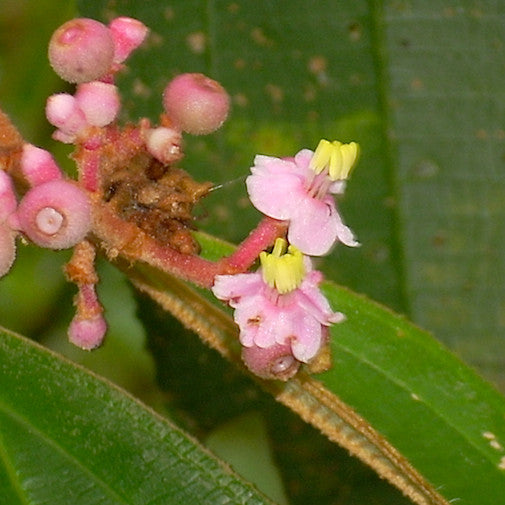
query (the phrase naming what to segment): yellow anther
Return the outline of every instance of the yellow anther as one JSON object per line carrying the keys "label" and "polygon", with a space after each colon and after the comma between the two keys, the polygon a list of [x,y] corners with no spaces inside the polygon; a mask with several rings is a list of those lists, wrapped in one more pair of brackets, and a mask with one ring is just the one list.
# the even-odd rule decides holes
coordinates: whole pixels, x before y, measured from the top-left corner
{"label": "yellow anther", "polygon": [[260,255],[260,260],[262,268],[262,273],[264,281],[271,287],[276,289],[281,294],[287,293],[294,290],[299,287],[305,276],[305,270],[302,253],[295,247],[291,245],[288,248],[286,240],[278,238],[275,243],[271,254],[264,251]]}
{"label": "yellow anther", "polygon": [[310,167],[317,175],[327,169],[330,180],[343,180],[348,178],[357,160],[359,152],[359,145],[355,142],[344,144],[338,141],[329,142],[328,140],[322,139],[319,143],[310,162]]}

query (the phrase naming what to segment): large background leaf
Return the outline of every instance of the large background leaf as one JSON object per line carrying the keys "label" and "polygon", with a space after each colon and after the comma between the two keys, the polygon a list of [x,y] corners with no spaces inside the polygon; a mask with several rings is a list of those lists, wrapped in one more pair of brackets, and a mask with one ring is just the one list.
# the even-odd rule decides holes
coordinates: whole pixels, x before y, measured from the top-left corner
{"label": "large background leaf", "polygon": [[[84,13],[106,19],[115,13],[136,15],[153,29],[152,45],[131,61],[132,72],[124,79],[125,88],[137,90],[130,97],[131,112],[158,116],[162,86],[178,71],[202,71],[221,81],[233,96],[234,112],[221,133],[208,138],[188,139],[187,168],[201,178],[222,182],[245,175],[255,153],[288,155],[305,146],[313,148],[320,137],[359,140],[364,154],[342,204],[343,215],[356,231],[364,246],[358,251],[341,247],[323,261],[323,267],[332,278],[402,311],[427,328],[501,385],[503,380],[505,286],[505,243],[503,236],[505,182],[503,121],[505,60],[503,10],[493,1],[317,1],[238,2],[193,0],[167,3],[161,12],[156,2],[121,1],[81,2]],[[246,205],[242,183],[216,192],[204,208],[210,215],[201,222],[205,228],[237,241],[258,218]]]}
{"label": "large background leaf", "polygon": [[[458,499],[464,503],[495,504],[505,493],[505,425],[505,398],[428,334],[403,318],[361,296],[327,282],[323,289],[331,304],[347,313],[347,320],[331,328],[334,367],[316,378],[329,389],[319,395],[320,384],[302,375],[281,386],[267,382],[263,387],[334,441],[338,441],[385,476],[389,476],[402,489],[419,493],[419,481],[402,462],[404,456],[448,502]],[[150,344],[157,361],[161,384],[174,394],[173,406],[193,416],[195,426],[204,430],[239,411],[261,407],[268,412],[269,424],[275,427],[280,418],[287,429],[292,423],[277,409],[268,407],[255,390],[244,383],[244,378],[216,359],[201,345],[195,345],[187,331],[180,340],[171,333],[174,324],[158,306],[154,311],[145,301],[141,306],[148,325]],[[214,307],[223,307],[212,295],[205,304],[196,290],[182,288],[185,284],[146,268],[137,269],[131,274],[135,284],[170,311],[170,300],[174,293],[184,302],[185,321],[213,347],[226,350],[228,356],[239,360],[234,351],[238,330],[221,310],[216,315]],[[321,475],[319,486],[309,487],[319,503],[331,503],[342,487],[337,476]],[[386,442],[377,440],[337,398],[341,398],[402,453],[392,457]],[[309,443],[303,451],[326,459],[327,463],[334,461],[335,453],[330,458],[310,436]],[[295,458],[284,462],[288,475],[297,462]],[[380,488],[374,487],[374,499],[386,498],[384,494],[377,494]],[[219,248],[219,243],[210,243],[213,255]],[[441,503],[433,497],[419,503]],[[194,374],[200,365],[206,369],[204,374]],[[207,255],[208,242],[205,238],[203,254]],[[293,499],[301,494],[290,489]],[[206,407],[203,398],[207,398],[212,407]],[[356,494],[346,498],[352,504]],[[220,245],[224,253],[230,246]],[[314,467],[312,455],[308,466]],[[274,439],[280,435],[274,430]]]}
{"label": "large background leaf", "polygon": [[0,453],[0,503],[7,505],[42,503],[86,505],[103,504],[151,504],[176,505],[187,503],[213,505],[217,503],[266,505],[272,503],[240,479],[183,432],[114,387],[26,340],[2,331],[0,335]]}

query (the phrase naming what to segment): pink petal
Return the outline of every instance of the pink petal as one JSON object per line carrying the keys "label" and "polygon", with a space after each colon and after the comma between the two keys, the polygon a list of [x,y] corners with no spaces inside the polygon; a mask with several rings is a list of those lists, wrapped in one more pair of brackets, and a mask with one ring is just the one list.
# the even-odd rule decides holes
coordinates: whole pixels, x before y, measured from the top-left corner
{"label": "pink petal", "polygon": [[212,289],[214,294],[218,299],[226,301],[232,300],[240,297],[253,295],[257,293],[262,289],[264,284],[260,273],[247,273],[243,274],[229,275],[216,275]]}
{"label": "pink petal", "polygon": [[297,302],[306,312],[310,314],[321,324],[327,326],[333,323],[337,323],[342,321],[346,318],[342,313],[333,311],[330,306],[326,298],[316,286],[311,285],[304,280],[297,293]]}
{"label": "pink petal", "polygon": [[252,174],[246,180],[247,190],[252,203],[258,210],[275,219],[285,220],[290,218],[293,207],[296,205],[296,200],[305,193],[304,186],[305,180],[301,174],[297,173],[296,165],[292,162],[262,155],[258,155],[255,159],[255,164],[251,169]]}
{"label": "pink petal", "polygon": [[322,328],[320,323],[310,315],[301,311],[297,319],[295,322],[297,329],[291,344],[294,357],[298,360],[303,362],[307,362],[315,356],[320,349],[322,338]]}
{"label": "pink petal", "polygon": [[297,202],[296,213],[291,217],[290,224],[288,231],[288,240],[305,254],[317,256],[326,254],[335,242],[337,235],[337,222],[335,217],[337,213],[333,199],[329,197],[322,200],[318,200],[307,196]]}
{"label": "pink petal", "polygon": [[351,229],[344,224],[342,220],[338,211],[335,212],[336,228],[336,232],[338,240],[344,244],[350,247],[356,247],[361,245],[356,239],[354,234]]}
{"label": "pink petal", "polygon": [[264,310],[266,301],[259,296],[251,296],[253,297],[248,297],[238,303],[235,310],[234,319],[240,329],[240,341],[244,346],[249,347],[254,345],[256,337],[261,325],[265,319],[265,315]]}
{"label": "pink petal", "polygon": [[296,154],[294,159],[295,163],[299,168],[303,168],[305,170],[311,170],[309,167],[310,162],[314,154],[315,153],[311,150],[307,149],[303,149]]}

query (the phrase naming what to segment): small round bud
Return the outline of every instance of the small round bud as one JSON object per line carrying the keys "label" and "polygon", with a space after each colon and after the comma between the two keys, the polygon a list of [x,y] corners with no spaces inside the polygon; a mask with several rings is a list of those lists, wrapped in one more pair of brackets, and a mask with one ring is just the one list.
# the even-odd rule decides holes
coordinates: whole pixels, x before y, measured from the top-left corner
{"label": "small round bud", "polygon": [[294,376],[297,372],[301,363],[293,356],[290,344],[275,344],[265,349],[255,345],[242,348],[242,359],[249,370],[259,377],[266,379],[275,379],[285,381]]}
{"label": "small round bud", "polygon": [[4,223],[0,223],[0,277],[4,276],[11,268],[15,259],[16,252],[15,241],[16,233],[8,226]]}
{"label": "small round bud", "polygon": [[208,134],[218,129],[226,119],[228,115],[230,104],[229,96],[223,87],[217,82],[200,73],[186,73],[175,77],[164,90],[163,97],[163,105],[165,110],[174,124],[187,133],[198,135]]}
{"label": "small round bud", "polygon": [[108,73],[112,65],[114,54],[114,42],[108,27],[97,21],[85,18],[78,18],[67,22],[55,31],[50,40],[48,52],[50,64],[58,75],[63,79],[72,83],[80,83],[92,81],[102,77]]}
{"label": "small round bud", "polygon": [[46,116],[49,122],[61,130],[62,132],[70,137],[75,135],[87,125],[86,119],[83,112],[80,108],[74,96],[66,93],[60,93],[49,96],[46,105]]}
{"label": "small round bud", "polygon": [[87,83],[79,84],[75,97],[76,103],[83,113],[88,124],[100,127],[106,126],[116,119],[120,109],[120,101],[118,91],[115,85],[98,81],[94,81]]}
{"label": "small round bud", "polygon": [[162,126],[153,129],[149,129],[145,134],[147,150],[158,160],[165,164],[170,164],[174,163],[182,158],[182,152],[181,147],[182,141],[182,137],[180,132],[171,128],[163,127]]}
{"label": "small round bud", "polygon": [[103,341],[107,329],[107,325],[102,315],[99,314],[87,319],[81,318],[78,316],[74,317],[69,327],[68,331],[69,341],[78,347],[85,350],[91,350],[100,346]]}
{"label": "small round bud", "polygon": [[118,17],[111,21],[109,26],[115,46],[114,63],[122,63],[131,53],[135,49],[144,41],[148,33],[148,28],[140,21],[132,18],[124,17]]}
{"label": "small round bud", "polygon": [[28,183],[33,186],[56,179],[62,179],[62,173],[51,154],[45,150],[28,143],[24,144],[20,163],[22,172]]}
{"label": "small round bud", "polygon": [[32,242],[42,247],[53,249],[63,249],[71,247],[84,239],[91,226],[91,208],[89,200],[85,193],[77,186],[67,181],[61,180],[54,180],[36,186],[29,190],[21,201],[16,214],[18,219],[20,228]]}

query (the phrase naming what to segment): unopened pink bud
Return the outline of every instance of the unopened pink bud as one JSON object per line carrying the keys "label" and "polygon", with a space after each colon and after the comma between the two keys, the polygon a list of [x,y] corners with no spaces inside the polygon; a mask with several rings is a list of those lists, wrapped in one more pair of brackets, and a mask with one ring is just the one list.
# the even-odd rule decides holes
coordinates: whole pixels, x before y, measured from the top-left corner
{"label": "unopened pink bud", "polygon": [[0,224],[4,222],[10,214],[12,214],[16,210],[17,204],[14,188],[12,181],[10,177],[4,170],[0,169]]}
{"label": "unopened pink bud", "polygon": [[266,379],[276,379],[285,381],[294,376],[300,367],[300,363],[293,355],[290,344],[275,344],[267,348],[262,348],[255,345],[251,347],[242,347],[242,359],[251,372],[260,377]]}
{"label": "unopened pink bud", "polygon": [[93,80],[92,82],[80,84],[75,95],[75,99],[78,106],[83,112],[88,124],[100,127],[106,126],[116,119],[120,109],[120,101],[118,91],[115,85]]}
{"label": "unopened pink bud", "polygon": [[15,241],[16,233],[6,224],[0,222],[0,277],[4,276],[11,268],[15,259],[16,251]]}
{"label": "unopened pink bud", "polygon": [[115,45],[114,62],[117,63],[121,63],[127,59],[131,52],[141,45],[148,33],[148,28],[140,21],[132,18],[124,17],[117,17],[108,25]]}
{"label": "unopened pink bud", "polygon": [[74,96],[66,93],[55,94],[49,97],[46,104],[46,116],[49,122],[61,130],[65,134],[69,136],[75,135],[87,125],[86,119]]}
{"label": "unopened pink bud", "polygon": [[229,96],[223,87],[217,82],[202,74],[196,73],[186,73],[175,77],[164,90],[163,97],[163,106],[172,121],[185,132],[196,135],[208,134],[218,129],[226,119],[228,115],[230,104]]}
{"label": "unopened pink bud", "polygon": [[38,185],[48,181],[62,178],[62,173],[51,154],[47,151],[30,144],[24,144],[21,159],[21,170],[28,183],[32,186]]}
{"label": "unopened pink bud", "polygon": [[107,26],[95,20],[84,18],[77,18],[66,23],[56,30],[50,40],[48,52],[49,60],[54,70],[64,80],[74,83],[81,83],[95,80],[107,75],[112,65],[114,54],[114,42],[110,31]]}
{"label": "unopened pink bud", "polygon": [[32,242],[42,247],[53,249],[63,249],[71,247],[84,239],[91,226],[91,206],[87,195],[76,185],[64,180],[53,180],[34,187],[27,192],[20,203],[16,214],[20,228]]}
{"label": "unopened pink bud", "polygon": [[146,146],[149,152],[158,160],[165,164],[171,164],[181,159],[182,155],[181,145],[182,143],[182,137],[180,132],[171,128],[163,127],[160,127],[151,129],[146,132]]}
{"label": "unopened pink bud", "polygon": [[68,330],[68,334],[70,342],[82,349],[87,350],[91,350],[101,345],[107,330],[107,325],[102,315],[98,314],[88,319],[83,319],[78,316],[75,316],[70,325]]}

